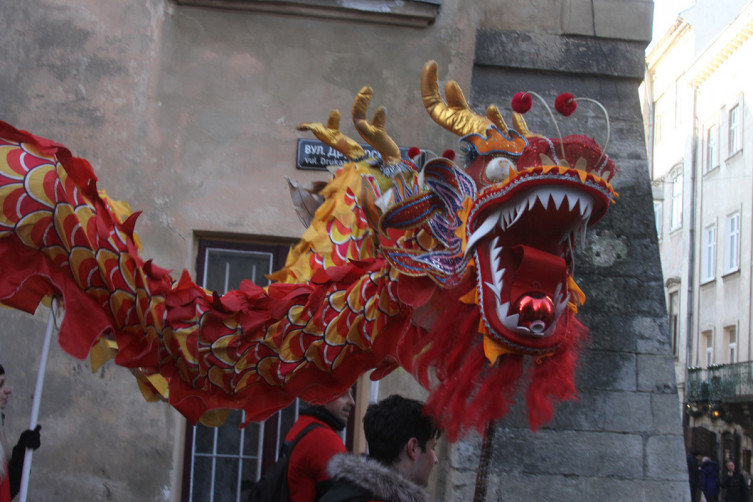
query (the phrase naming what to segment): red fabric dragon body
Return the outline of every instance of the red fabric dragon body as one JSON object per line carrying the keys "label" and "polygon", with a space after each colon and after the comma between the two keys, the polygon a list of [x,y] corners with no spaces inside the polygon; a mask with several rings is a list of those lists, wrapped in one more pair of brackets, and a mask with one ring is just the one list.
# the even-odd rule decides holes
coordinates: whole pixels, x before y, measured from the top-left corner
{"label": "red fabric dragon body", "polygon": [[357,131],[382,155],[364,160],[362,147],[338,131],[339,114],[333,112],[328,123],[301,125],[350,159],[317,195],[322,200],[299,244],[291,250],[285,267],[271,276],[275,282],[263,289],[249,281],[222,296],[197,286],[185,271],[179,279],[139,256],[134,229],[137,213],[97,191],[95,174],[87,161],[75,157],[63,146],[0,122],[0,303],[33,313],[42,299],[59,296],[66,310],[58,338],[63,349],[80,359],[90,353],[94,369],[108,359],[131,370],[148,400],[165,398],[192,422],[218,423],[227,409],[244,409],[248,421],[262,420],[297,397],[323,403],[351,386],[357,377],[371,369],[374,380],[401,366],[431,391],[427,406],[452,439],[506,415],[522,375],[527,374],[529,420],[534,429],[552,417],[552,401],[573,398],[576,353],[586,331],[574,317],[584,297],[571,276],[574,239],[605,214],[615,194],[609,183],[615,167],[592,140],[579,136],[551,140],[532,134],[517,113],[510,129],[493,106],[484,118],[470,111],[456,82],[447,83],[445,103],[437,88],[436,63],[428,62],[421,83],[425,108],[437,123],[461,136],[469,155],[463,168],[444,156],[428,160],[420,169],[404,158],[385,131],[385,113],[380,107],[371,123],[365,119],[372,91],[365,87],[354,101],[353,116]]}

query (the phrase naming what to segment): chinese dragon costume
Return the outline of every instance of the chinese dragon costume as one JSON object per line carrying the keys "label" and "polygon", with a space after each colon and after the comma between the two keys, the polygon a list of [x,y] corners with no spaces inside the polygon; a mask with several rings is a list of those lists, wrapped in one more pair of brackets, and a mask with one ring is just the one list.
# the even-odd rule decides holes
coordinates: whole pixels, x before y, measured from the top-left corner
{"label": "chinese dragon costume", "polygon": [[365,158],[362,146],[339,131],[339,115],[335,110],[327,123],[300,124],[348,158],[328,183],[304,202],[315,205],[307,229],[269,286],[262,288],[249,281],[222,296],[197,286],[185,271],[176,281],[167,271],[141,258],[134,227],[138,213],[100,192],[91,166],[61,145],[0,122],[0,303],[32,313],[43,299],[56,295],[66,308],[58,341],[68,353],[83,359],[89,353],[95,370],[108,358],[131,370],[147,400],[166,399],[192,422],[219,423],[228,409],[244,409],[247,421],[260,421],[297,398],[323,403],[344,391],[369,369],[374,380],[401,366],[431,391],[426,406],[452,439],[506,415],[521,379],[526,382],[530,426],[535,429],[552,417],[552,402],[573,397],[577,353],[586,331],[574,316],[585,297],[572,278],[574,243],[587,227],[602,218],[616,195],[610,184],[615,166],[594,141],[582,135],[551,139],[531,133],[521,115],[515,112],[509,127],[493,105],[484,117],[471,111],[456,82],[448,82],[443,99],[438,89],[436,63],[428,62],[422,72],[421,89],[425,107],[434,122],[460,136],[466,165],[455,164],[453,155],[431,158],[421,166],[400,157],[400,150],[386,132],[384,108],[380,108],[370,123],[366,118],[372,89],[362,88],[353,105],[354,125],[366,142],[381,152],[378,158]]}

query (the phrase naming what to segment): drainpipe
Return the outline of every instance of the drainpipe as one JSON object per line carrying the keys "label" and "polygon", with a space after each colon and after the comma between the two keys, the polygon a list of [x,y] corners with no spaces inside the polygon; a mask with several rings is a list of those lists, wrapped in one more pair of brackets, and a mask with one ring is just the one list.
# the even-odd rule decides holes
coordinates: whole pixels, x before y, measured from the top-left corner
{"label": "drainpipe", "polygon": [[[692,93],[693,91],[692,113],[693,127],[691,140],[690,165],[690,202],[688,224],[688,269],[687,288],[688,292],[686,324],[686,349],[688,353],[687,362],[692,357],[693,337],[693,331],[699,336],[699,324],[698,315],[694,316],[695,298],[694,288],[695,278],[695,265],[694,261],[696,244],[695,237],[696,193],[700,194],[698,201],[699,207],[702,203],[702,189],[696,189],[697,156],[698,135],[697,102],[698,87],[693,83]],[[700,337],[695,345],[698,349],[695,355],[696,361],[695,366],[700,366],[699,356],[700,350]],[[686,366],[685,373],[687,383],[688,370]],[[694,319],[696,324],[693,330]]]}

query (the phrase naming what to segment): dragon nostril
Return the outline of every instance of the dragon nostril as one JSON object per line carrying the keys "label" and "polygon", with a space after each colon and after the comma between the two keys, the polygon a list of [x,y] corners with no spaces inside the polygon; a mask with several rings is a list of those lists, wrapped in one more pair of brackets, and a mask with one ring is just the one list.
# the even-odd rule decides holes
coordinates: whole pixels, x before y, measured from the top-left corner
{"label": "dragon nostril", "polygon": [[529,326],[530,330],[534,333],[541,333],[545,330],[547,325],[542,321],[534,321]]}

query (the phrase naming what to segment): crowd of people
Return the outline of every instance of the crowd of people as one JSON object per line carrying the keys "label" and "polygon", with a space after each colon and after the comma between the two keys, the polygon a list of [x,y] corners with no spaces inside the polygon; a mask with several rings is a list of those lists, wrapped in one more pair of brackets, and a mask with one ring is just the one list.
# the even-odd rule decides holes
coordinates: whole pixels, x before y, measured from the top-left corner
{"label": "crowd of people", "polygon": [[749,502],[749,492],[748,481],[739,470],[733,460],[727,460],[720,474],[718,461],[704,455],[699,463],[697,452],[692,452],[687,454],[687,460],[691,497],[691,502]]}

